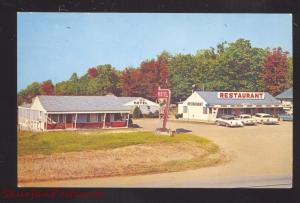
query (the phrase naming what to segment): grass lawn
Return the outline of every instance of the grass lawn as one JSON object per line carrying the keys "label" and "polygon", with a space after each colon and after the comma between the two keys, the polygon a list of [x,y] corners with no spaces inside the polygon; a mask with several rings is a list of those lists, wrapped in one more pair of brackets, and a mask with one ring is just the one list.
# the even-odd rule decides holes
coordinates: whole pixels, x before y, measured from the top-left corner
{"label": "grass lawn", "polygon": [[[35,133],[20,131],[18,135],[18,180],[21,182],[27,182],[81,178],[100,177],[145,174],[179,171],[211,166],[227,162],[226,158],[217,145],[209,140],[202,137],[190,134],[177,134],[172,137],[160,135],[155,135],[154,132],[130,131],[59,131]],[[75,153],[62,153],[64,152],[77,152]]]}
{"label": "grass lawn", "polygon": [[156,135],[152,132],[128,132],[112,133],[100,131],[63,131],[47,132],[33,133],[24,131],[20,131],[18,135],[18,156],[42,154],[49,155],[54,153],[69,152],[84,151],[99,150],[110,149],[139,144],[158,143],[167,143],[190,142],[194,142],[210,153],[214,153],[219,150],[218,146],[207,139],[190,134],[177,134],[173,137]]}

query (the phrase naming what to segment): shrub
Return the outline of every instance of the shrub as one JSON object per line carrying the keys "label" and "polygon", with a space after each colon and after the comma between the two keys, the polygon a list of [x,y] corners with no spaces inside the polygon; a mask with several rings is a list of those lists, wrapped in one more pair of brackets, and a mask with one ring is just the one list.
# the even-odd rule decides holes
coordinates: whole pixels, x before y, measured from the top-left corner
{"label": "shrub", "polygon": [[149,112],[149,114],[145,114],[144,117],[147,118],[158,118],[159,117],[159,113],[160,112],[156,111],[153,113],[154,112]]}
{"label": "shrub", "polygon": [[181,114],[177,113],[176,115],[175,113],[175,117],[176,119],[180,118],[184,117],[183,116],[182,112]]}
{"label": "shrub", "polygon": [[137,105],[134,109],[133,114],[133,118],[141,118],[142,117],[142,113],[139,107]]}

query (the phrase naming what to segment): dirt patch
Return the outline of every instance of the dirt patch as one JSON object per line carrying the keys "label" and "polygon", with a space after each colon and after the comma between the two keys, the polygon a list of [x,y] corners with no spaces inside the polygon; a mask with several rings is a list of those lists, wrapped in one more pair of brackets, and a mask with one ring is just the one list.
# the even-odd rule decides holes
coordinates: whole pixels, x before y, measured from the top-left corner
{"label": "dirt patch", "polygon": [[99,177],[125,175],[131,175],[169,171],[175,171],[210,165],[214,165],[225,160],[224,154],[219,152],[212,154],[201,148],[197,143],[191,142],[167,143],[144,144],[124,147],[108,150],[103,150],[83,152],[76,152],[60,153],[49,155],[29,155],[18,157],[18,176],[19,182],[27,182],[48,180],[63,179],[85,178],[90,177]]}

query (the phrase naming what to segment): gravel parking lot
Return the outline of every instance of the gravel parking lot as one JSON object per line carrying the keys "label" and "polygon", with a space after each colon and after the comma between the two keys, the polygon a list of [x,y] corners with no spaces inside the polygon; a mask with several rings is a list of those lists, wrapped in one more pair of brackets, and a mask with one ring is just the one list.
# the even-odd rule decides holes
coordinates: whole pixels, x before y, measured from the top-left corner
{"label": "gravel parking lot", "polygon": [[[251,177],[260,178],[282,175],[288,177],[292,177],[292,167],[293,157],[292,153],[293,131],[293,122],[282,122],[278,125],[268,125],[246,126],[238,128],[228,128],[226,127],[193,122],[191,123],[186,122],[170,121],[168,127],[174,129],[180,128],[191,131],[191,133],[205,137],[213,141],[221,147],[226,153],[231,154],[232,160],[226,164],[213,167],[202,168],[194,170],[179,172],[145,175],[121,177],[100,178],[52,182],[48,182],[31,184],[30,186],[62,186],[66,187],[75,185],[79,187],[157,187],[197,187],[199,182],[215,179],[229,178],[239,179],[245,181]],[[140,119],[133,122],[140,126],[139,130],[153,130],[161,125],[157,119]]]}

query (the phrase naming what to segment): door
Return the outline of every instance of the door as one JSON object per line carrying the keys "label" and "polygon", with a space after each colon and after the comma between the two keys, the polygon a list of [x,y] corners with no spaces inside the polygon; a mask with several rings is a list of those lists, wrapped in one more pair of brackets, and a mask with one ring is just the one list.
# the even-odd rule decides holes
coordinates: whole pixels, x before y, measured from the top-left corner
{"label": "door", "polygon": [[72,128],[73,126],[72,118],[72,114],[66,114],[66,128]]}
{"label": "door", "polygon": [[107,113],[105,119],[105,126],[108,127],[109,127],[111,123],[110,122],[110,115],[111,114]]}

